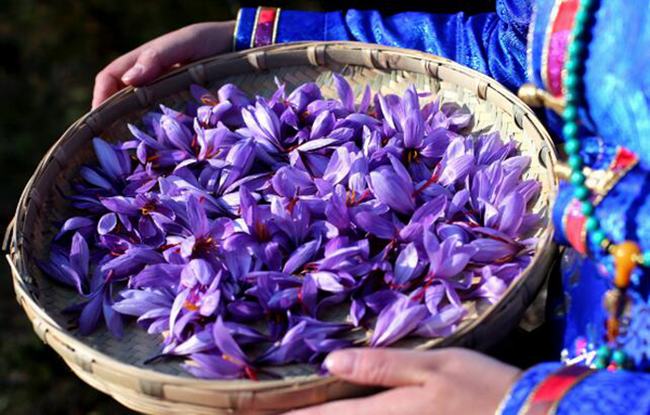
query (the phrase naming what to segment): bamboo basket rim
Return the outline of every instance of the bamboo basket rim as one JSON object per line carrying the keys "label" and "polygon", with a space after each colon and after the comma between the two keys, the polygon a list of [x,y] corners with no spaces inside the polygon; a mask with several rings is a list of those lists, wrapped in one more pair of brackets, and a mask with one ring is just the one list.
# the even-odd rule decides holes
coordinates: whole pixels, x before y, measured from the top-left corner
{"label": "bamboo basket rim", "polygon": [[[35,183],[40,180],[48,163],[57,162],[54,154],[64,140],[82,128],[90,128],[94,135],[99,134],[102,111],[128,101],[133,106],[135,99],[142,110],[165,95],[165,82],[189,75],[191,83],[207,83],[206,71],[213,67],[223,67],[229,64],[246,62],[250,71],[262,71],[280,66],[286,60],[288,65],[327,66],[328,62],[391,70],[418,71],[440,80],[450,79],[458,83],[460,79],[473,84],[466,89],[473,90],[480,99],[494,101],[499,99],[510,106],[509,111],[501,105],[495,104],[514,118],[515,124],[523,130],[530,129],[544,142],[545,154],[538,154],[540,162],[546,169],[552,189],[557,189],[557,182],[551,173],[556,160],[553,142],[541,123],[527,106],[512,93],[489,77],[450,60],[419,51],[355,42],[299,42],[290,44],[276,45],[207,58],[169,72],[147,86],[138,88],[128,87],[115,94],[97,108],[87,113],[70,126],[46,153],[26,185],[20,197],[15,215],[6,232],[3,248],[12,271],[17,300],[25,310],[38,336],[53,348],[68,362],[74,362],[91,376],[97,369],[109,369],[116,377],[136,379],[141,391],[150,390],[150,396],[158,396],[164,386],[192,387],[210,391],[269,391],[290,387],[327,385],[341,380],[331,376],[310,375],[278,380],[242,381],[207,380],[168,374],[127,364],[95,349],[72,335],[51,318],[39,304],[35,294],[31,289],[25,263],[27,257],[23,251],[23,236],[21,232],[30,201],[34,196],[31,192]],[[550,219],[540,238],[533,261],[508,288],[500,300],[471,322],[463,326],[441,342],[439,346],[445,346],[469,332],[489,318],[511,293],[521,287],[531,269],[550,260],[546,252],[554,249],[552,238],[552,225]],[[356,55],[356,62],[339,62],[331,55],[332,51],[341,51]],[[553,203],[554,192],[550,195],[549,204]],[[417,348],[428,348],[425,344]],[[210,78],[216,79],[224,74]]]}

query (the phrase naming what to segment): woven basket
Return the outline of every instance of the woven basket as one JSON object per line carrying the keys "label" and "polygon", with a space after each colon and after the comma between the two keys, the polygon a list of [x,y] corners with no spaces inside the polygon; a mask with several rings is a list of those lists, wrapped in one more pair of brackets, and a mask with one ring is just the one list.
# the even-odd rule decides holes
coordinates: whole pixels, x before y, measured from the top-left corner
{"label": "woven basket", "polygon": [[294,408],[370,392],[367,388],[351,385],[334,378],[307,374],[299,367],[288,367],[282,380],[258,381],[211,381],[195,379],[184,373],[176,361],[143,365],[145,360],[159,351],[159,340],[132,324],[128,325],[123,340],[115,339],[104,329],[84,338],[68,328],[68,320],[60,312],[76,299],[73,291],[54,284],[35,267],[35,260],[46,258],[54,232],[53,221],[64,219],[70,210],[63,196],[71,192],[70,185],[80,165],[93,159],[91,139],[99,135],[110,141],[129,137],[125,123],[137,121],[144,112],[160,102],[176,108],[189,99],[188,89],[192,82],[215,88],[227,81],[236,84],[249,94],[267,96],[276,88],[274,76],[286,83],[289,91],[303,82],[314,81],[322,86],[324,96],[335,97],[332,72],[342,73],[349,81],[358,95],[368,83],[374,91],[402,93],[411,82],[418,90],[435,92],[443,102],[456,102],[469,108],[475,115],[474,131],[497,129],[503,138],[515,138],[521,152],[531,156],[532,162],[525,176],[540,181],[543,190],[533,209],[545,219],[537,234],[539,242],[533,262],[509,288],[501,301],[464,322],[454,334],[444,339],[416,340],[400,344],[406,347],[427,348],[453,345],[484,349],[503,337],[516,325],[545,279],[555,252],[548,213],[557,186],[552,172],[555,158],[553,145],[546,132],[529,108],[494,80],[450,61],[420,52],[366,44],[338,43],[301,43],[269,47],[214,57],[179,69],[142,88],[127,88],[73,124],[47,153],[28,182],[18,204],[13,224],[8,231],[6,241],[17,299],[32,322],[37,335],[57,352],[80,378],[131,408],[146,413],[169,414],[271,414]]}

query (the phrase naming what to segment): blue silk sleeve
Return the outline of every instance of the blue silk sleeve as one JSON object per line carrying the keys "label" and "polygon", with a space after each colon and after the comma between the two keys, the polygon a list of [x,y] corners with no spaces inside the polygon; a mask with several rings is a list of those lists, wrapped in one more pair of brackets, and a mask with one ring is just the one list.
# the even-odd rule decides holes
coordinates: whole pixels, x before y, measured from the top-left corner
{"label": "blue silk sleeve", "polygon": [[[496,12],[468,16],[463,13],[451,14],[430,14],[419,12],[400,13],[392,16],[384,16],[376,11],[350,10],[346,12],[309,12],[282,10],[279,16],[275,41],[279,43],[295,41],[318,40],[352,40],[420,50],[448,58],[491,76],[509,88],[514,90],[526,81],[526,39],[531,12],[531,0],[497,0]],[[238,50],[250,47],[256,9],[241,9],[235,43]]]}
{"label": "blue silk sleeve", "polygon": [[[650,388],[650,375],[648,374],[625,371],[618,371],[612,372],[603,370],[587,377],[572,388],[568,392],[560,402],[556,414],[563,415],[592,414],[597,415],[640,415],[650,413],[650,396],[647,392]],[[502,415],[517,415],[524,405],[529,395],[533,392],[540,382],[560,367],[558,363],[544,363],[529,369],[514,386],[502,409]]]}

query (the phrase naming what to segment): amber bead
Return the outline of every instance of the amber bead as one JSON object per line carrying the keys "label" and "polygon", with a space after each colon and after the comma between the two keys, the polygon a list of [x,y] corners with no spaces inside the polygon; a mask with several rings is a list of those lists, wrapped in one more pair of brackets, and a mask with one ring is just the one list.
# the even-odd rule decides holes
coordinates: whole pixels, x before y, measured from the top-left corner
{"label": "amber bead", "polygon": [[609,341],[614,341],[617,337],[619,333],[619,327],[620,327],[618,319],[615,317],[609,317],[607,321],[607,336]]}
{"label": "amber bead", "polygon": [[605,293],[604,298],[604,306],[610,315],[616,314],[617,310],[618,310],[619,304],[622,299],[622,294],[620,290],[616,289],[610,289]]}
{"label": "amber bead", "polygon": [[629,286],[632,270],[633,271],[637,264],[637,259],[640,254],[640,249],[638,245],[631,241],[626,241],[616,245],[613,249],[613,253],[615,264],[615,277],[614,282],[617,287],[622,288]]}

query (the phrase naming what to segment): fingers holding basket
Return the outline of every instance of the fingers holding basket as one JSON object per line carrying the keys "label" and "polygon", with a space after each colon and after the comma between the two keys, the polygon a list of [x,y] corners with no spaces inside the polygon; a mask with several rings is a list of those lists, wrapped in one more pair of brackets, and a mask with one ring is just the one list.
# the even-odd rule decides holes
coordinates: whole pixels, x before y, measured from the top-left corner
{"label": "fingers holding basket", "polygon": [[97,107],[110,96],[126,86],[138,86],[146,84],[171,69],[176,65],[186,63],[228,51],[231,46],[235,23],[231,21],[225,22],[209,22],[196,24],[182,28],[159,37],[118,58],[105,67],[96,77],[93,94],[92,108]]}
{"label": "fingers holding basket", "polygon": [[366,415],[420,414],[425,415],[459,413],[492,414],[520,372],[516,369],[484,355],[465,349],[449,348],[432,351],[419,351],[392,349],[364,349],[344,350],[331,353],[325,363],[332,374],[351,383],[394,388],[370,397],[336,401],[288,413],[292,415],[338,415],[345,414]]}
{"label": "fingers holding basket", "polygon": [[363,415],[391,415],[414,414],[425,414],[421,410],[421,404],[425,401],[421,398],[425,390],[419,386],[409,387],[389,390],[367,398],[340,400],[313,407],[290,412],[284,415],[342,415],[346,414]]}
{"label": "fingers holding basket", "polygon": [[421,385],[427,381],[431,372],[431,357],[426,353],[419,353],[406,350],[390,349],[349,349],[334,352],[329,355],[325,361],[325,365],[333,375],[354,383],[389,387]]}

